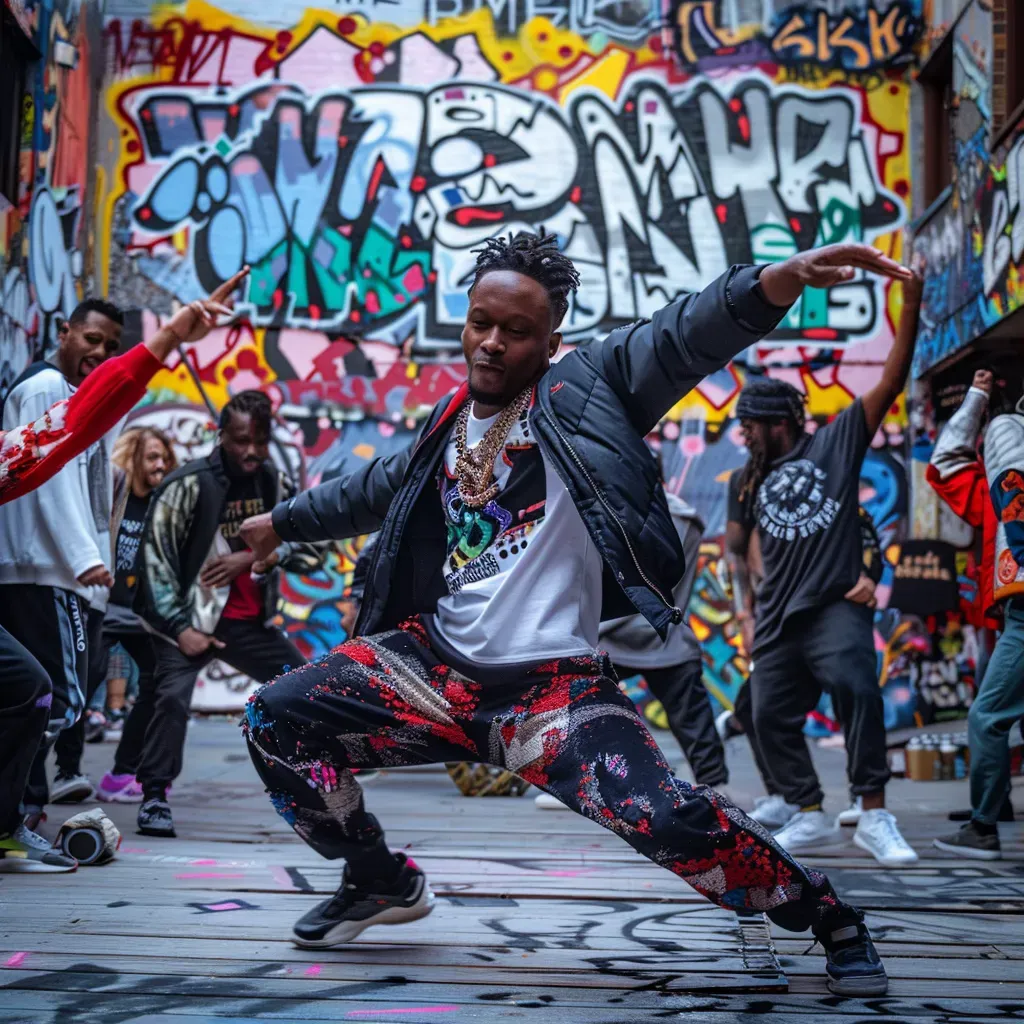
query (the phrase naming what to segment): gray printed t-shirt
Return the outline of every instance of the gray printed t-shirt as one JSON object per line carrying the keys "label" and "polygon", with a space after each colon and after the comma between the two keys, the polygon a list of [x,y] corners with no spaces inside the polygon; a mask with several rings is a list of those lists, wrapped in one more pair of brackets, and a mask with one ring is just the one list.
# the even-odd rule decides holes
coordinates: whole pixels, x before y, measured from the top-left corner
{"label": "gray printed t-shirt", "polygon": [[764,579],[757,597],[754,653],[776,640],[786,620],[798,612],[839,600],[854,586],[862,570],[863,559],[858,507],[860,467],[870,441],[860,399],[855,401],[832,422],[800,440],[789,454],[773,462],[758,492],[755,512],[764,566]]}

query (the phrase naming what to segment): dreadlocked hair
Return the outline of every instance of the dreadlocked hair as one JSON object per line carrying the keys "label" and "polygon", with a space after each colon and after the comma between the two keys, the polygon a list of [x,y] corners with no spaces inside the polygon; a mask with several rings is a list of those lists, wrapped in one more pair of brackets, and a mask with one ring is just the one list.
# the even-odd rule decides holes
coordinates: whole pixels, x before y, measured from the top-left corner
{"label": "dreadlocked hair", "polygon": [[[749,419],[768,422],[789,421],[797,431],[802,429],[805,418],[805,398],[800,391],[787,382],[763,376],[749,378],[741,392],[736,407],[736,415],[740,420]],[[739,498],[742,503],[756,496],[766,473],[767,463],[767,453],[763,450],[750,450],[748,461],[741,472],[739,483]]]}
{"label": "dreadlocked hair", "polygon": [[476,250],[476,269],[470,292],[488,272],[505,270],[517,272],[536,281],[546,289],[552,309],[555,329],[561,324],[569,305],[568,295],[580,287],[580,277],[572,261],[558,250],[556,237],[541,230],[540,234],[522,232],[504,237],[493,237],[486,240],[482,248]]}

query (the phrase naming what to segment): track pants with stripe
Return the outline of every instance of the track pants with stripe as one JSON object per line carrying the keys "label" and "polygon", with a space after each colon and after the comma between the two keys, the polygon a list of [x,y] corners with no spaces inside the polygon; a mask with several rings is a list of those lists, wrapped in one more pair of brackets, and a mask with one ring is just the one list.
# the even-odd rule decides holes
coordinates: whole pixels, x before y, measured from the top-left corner
{"label": "track pants with stripe", "polygon": [[[7,584],[0,587],[0,625],[29,652],[49,678],[52,692],[50,711],[44,741],[29,754],[30,761],[43,752],[30,776],[24,795],[25,807],[43,807],[49,801],[45,773],[42,769],[43,759],[62,729],[72,726],[83,712],[88,658],[88,646],[85,610],[76,594],[61,588],[28,584]],[[0,678],[0,687],[6,687],[6,680]]]}

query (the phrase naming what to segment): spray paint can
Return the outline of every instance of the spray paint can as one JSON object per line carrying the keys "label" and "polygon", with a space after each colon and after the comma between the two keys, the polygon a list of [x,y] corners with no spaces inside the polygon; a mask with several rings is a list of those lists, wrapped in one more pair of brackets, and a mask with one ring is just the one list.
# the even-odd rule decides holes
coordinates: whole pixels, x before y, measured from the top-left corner
{"label": "spray paint can", "polygon": [[955,765],[957,757],[957,748],[951,738],[942,742],[939,750],[940,756],[940,771],[942,780],[953,780],[955,777]]}

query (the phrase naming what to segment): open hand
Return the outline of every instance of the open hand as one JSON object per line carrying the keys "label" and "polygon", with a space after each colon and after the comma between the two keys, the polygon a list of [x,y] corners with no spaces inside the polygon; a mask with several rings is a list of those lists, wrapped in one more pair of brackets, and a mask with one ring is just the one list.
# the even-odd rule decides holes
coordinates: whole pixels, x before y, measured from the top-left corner
{"label": "open hand", "polygon": [[94,586],[105,588],[111,588],[114,584],[114,578],[104,565],[97,565],[87,570],[77,577],[78,582],[83,586],[89,587]]}
{"label": "open hand", "polygon": [[200,583],[205,587],[222,587],[229,584],[242,573],[250,570],[253,563],[253,551],[241,551],[216,557],[207,562],[203,567],[200,573]]}
{"label": "open hand", "polygon": [[873,609],[877,604],[877,600],[875,596],[875,583],[867,576],[862,574],[853,588],[844,595],[845,599],[857,604],[863,604]]}
{"label": "open hand", "polygon": [[912,271],[886,256],[882,251],[869,245],[857,243],[840,243],[800,252],[780,263],[767,265],[761,272],[759,282],[767,301],[778,306],[788,306],[797,300],[806,287],[826,288],[854,279],[858,271],[864,271],[908,282],[914,277]]}
{"label": "open hand", "polygon": [[220,317],[225,316],[230,317],[233,312],[233,301],[232,294],[249,273],[249,267],[245,266],[211,293],[209,298],[192,302],[178,310],[166,325],[180,343],[192,343],[202,340],[217,323]]}

